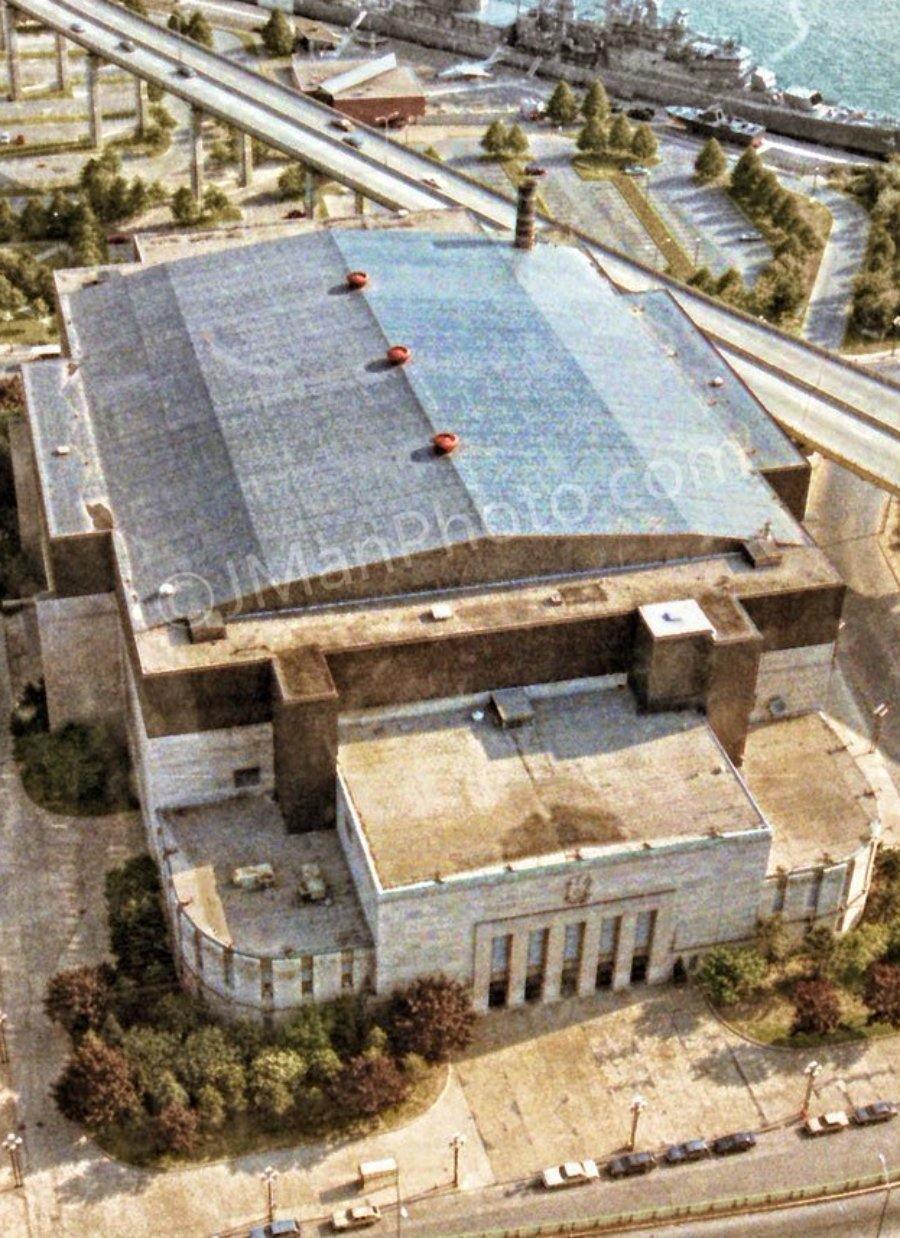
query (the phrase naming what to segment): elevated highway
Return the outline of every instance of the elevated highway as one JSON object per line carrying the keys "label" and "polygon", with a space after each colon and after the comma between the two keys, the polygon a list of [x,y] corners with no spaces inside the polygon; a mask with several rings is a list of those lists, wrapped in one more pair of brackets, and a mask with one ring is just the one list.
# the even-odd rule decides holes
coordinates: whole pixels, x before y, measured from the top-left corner
{"label": "elevated highway", "polygon": [[[333,124],[335,114],[330,108],[266,78],[106,0],[15,0],[14,8],[101,58],[183,99],[199,113],[207,113],[249,133],[319,173],[390,209],[413,211],[465,207],[487,227],[512,230],[516,208],[513,200],[362,125],[357,125],[358,149]],[[629,291],[666,286],[692,320],[712,338],[743,379],[792,437],[890,491],[900,494],[900,388],[823,351],[717,303],[549,218],[542,226],[561,229],[590,253],[599,268],[618,286]]]}

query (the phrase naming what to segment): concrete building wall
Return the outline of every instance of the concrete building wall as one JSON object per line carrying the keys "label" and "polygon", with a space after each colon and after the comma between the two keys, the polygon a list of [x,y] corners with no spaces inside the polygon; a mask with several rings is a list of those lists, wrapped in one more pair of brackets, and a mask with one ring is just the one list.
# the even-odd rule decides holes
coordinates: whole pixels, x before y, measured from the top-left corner
{"label": "concrete building wall", "polygon": [[798,714],[826,708],[834,648],[833,641],[822,644],[775,650],[762,653],[757,674],[755,698],[751,722],[769,721],[771,717],[768,704],[776,697],[782,699],[787,714]]}
{"label": "concrete building wall", "polygon": [[[754,930],[770,844],[770,833],[762,828],[757,832],[698,841],[573,863],[438,882],[382,895],[378,912],[376,989],[382,993],[423,973],[443,971],[468,984],[476,980],[475,1002],[485,1006],[484,940],[507,931],[520,941],[536,926],[548,926],[556,949],[567,922],[584,922],[594,935],[602,918],[621,914],[624,932],[633,930],[635,915],[644,908],[658,912],[649,981],[666,979],[676,958],[717,942],[746,939]],[[551,978],[547,997],[554,995],[558,980]],[[625,952],[627,938],[624,934],[619,947]],[[629,981],[620,973],[618,988]]]}
{"label": "concrete building wall", "polygon": [[786,927],[799,937],[814,924],[826,924],[837,932],[843,932],[852,927],[861,917],[869,890],[875,856],[879,843],[880,829],[874,829],[871,837],[850,854],[822,865],[768,876],[762,887],[759,911],[760,919],[779,914]]}
{"label": "concrete building wall", "polygon": [[113,595],[105,593],[91,596],[37,599],[35,605],[41,660],[46,687],[50,727],[55,728],[69,721],[103,722],[118,728],[124,728],[124,660],[118,613]]}
{"label": "concrete building wall", "polygon": [[236,789],[235,774],[239,771],[259,770],[259,780],[251,790],[255,793],[270,792],[274,786],[272,724],[251,725],[147,740],[146,776],[154,806],[163,808],[203,803],[234,797]]}
{"label": "concrete building wall", "polygon": [[344,781],[339,771],[337,779],[336,820],[338,838],[355,884],[357,895],[370,932],[377,947],[379,890],[374,873],[374,869],[364,836],[354,825],[354,813],[349,803],[349,795]]}
{"label": "concrete building wall", "polygon": [[9,438],[17,507],[19,538],[22,550],[37,563],[41,563],[43,558],[43,537],[41,517],[41,501],[33,449],[27,422],[24,418],[13,418],[9,423]]}

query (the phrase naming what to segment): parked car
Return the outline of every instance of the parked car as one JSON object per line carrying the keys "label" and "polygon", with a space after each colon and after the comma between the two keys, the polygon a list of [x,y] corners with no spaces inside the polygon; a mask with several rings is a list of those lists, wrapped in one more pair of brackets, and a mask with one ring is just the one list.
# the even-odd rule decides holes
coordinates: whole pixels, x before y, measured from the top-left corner
{"label": "parked car", "polygon": [[614,1178],[618,1178],[648,1173],[656,1167],[657,1163],[655,1156],[648,1151],[627,1153],[612,1159],[607,1165],[607,1173]]}
{"label": "parked car", "polygon": [[80,22],[77,21],[72,23],[69,28],[71,32],[76,33],[84,33],[84,25]]}
{"label": "parked car", "polygon": [[361,149],[362,145],[362,142],[360,138],[354,134],[346,136],[342,139],[343,143],[355,149]]}
{"label": "parked car", "polygon": [[678,1144],[672,1145],[667,1149],[664,1159],[669,1164],[679,1164],[703,1159],[711,1155],[711,1148],[705,1139],[695,1139]]}
{"label": "parked car", "polygon": [[304,903],[313,903],[325,901],[328,894],[328,888],[320,864],[313,862],[300,864],[298,888],[298,899]]}
{"label": "parked car", "polygon": [[762,239],[760,234],[755,232],[746,231],[738,234],[736,240],[741,243],[752,243]]}
{"label": "parked car", "polygon": [[737,1132],[714,1139],[711,1146],[713,1152],[717,1155],[731,1155],[752,1149],[756,1144],[756,1136],[751,1132]]}
{"label": "parked car", "polygon": [[346,116],[338,116],[330,122],[331,126],[345,132],[352,132],[354,127],[351,121]]}
{"label": "parked car", "polygon": [[599,1179],[599,1169],[593,1160],[567,1162],[563,1164],[543,1169],[541,1176],[541,1180],[544,1187],[550,1189],[580,1185]]}
{"label": "parked car", "polygon": [[847,1128],[849,1124],[849,1119],[846,1113],[842,1111],[835,1111],[807,1119],[802,1128],[805,1134],[812,1137],[839,1132]]}
{"label": "parked car", "polygon": [[635,106],[627,110],[627,116],[632,119],[640,121],[649,121],[653,119],[655,115],[655,109],[650,106]]}
{"label": "parked car", "polygon": [[282,1238],[286,1235],[299,1235],[301,1231],[299,1223],[293,1218],[272,1221],[264,1226],[256,1227],[250,1231],[249,1238]]}
{"label": "parked car", "polygon": [[0,132],[0,145],[8,145],[12,143],[12,134],[7,131],[2,131],[4,132]]}
{"label": "parked car", "polygon": [[876,1101],[866,1106],[858,1107],[853,1110],[850,1116],[853,1123],[859,1125],[866,1125],[885,1122],[894,1118],[898,1112],[898,1107],[895,1103],[887,1101]]}
{"label": "parked car", "polygon": [[135,46],[129,39],[121,39],[118,44],[118,48],[122,51],[128,53],[134,52]]}
{"label": "parked car", "polygon": [[182,63],[177,66],[176,74],[184,78],[192,78],[195,74],[193,68],[190,66]]}
{"label": "parked car", "polygon": [[344,1232],[352,1230],[367,1228],[376,1224],[381,1220],[381,1212],[378,1206],[367,1202],[336,1210],[332,1215],[331,1222],[332,1229],[337,1232]]}
{"label": "parked car", "polygon": [[638,164],[629,164],[624,166],[622,170],[625,175],[635,177],[648,176],[649,172],[647,168]]}

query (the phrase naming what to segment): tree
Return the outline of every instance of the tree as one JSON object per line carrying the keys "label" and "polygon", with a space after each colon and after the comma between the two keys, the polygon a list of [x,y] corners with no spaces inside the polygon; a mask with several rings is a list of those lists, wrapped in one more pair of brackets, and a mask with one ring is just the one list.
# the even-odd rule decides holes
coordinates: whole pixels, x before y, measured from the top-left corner
{"label": "tree", "polygon": [[655,158],[658,151],[658,143],[655,135],[648,124],[643,123],[638,125],[632,138],[631,147],[632,153],[639,162],[646,163]]}
{"label": "tree", "polygon": [[388,1005],[385,1021],[392,1048],[397,1055],[417,1054],[431,1062],[446,1061],[453,1052],[466,1048],[471,1041],[475,1017],[468,989],[456,981],[442,976],[421,977],[394,993]]}
{"label": "tree", "polygon": [[765,961],[757,951],[749,948],[722,945],[714,947],[705,954],[697,969],[696,978],[708,998],[716,1005],[732,1005],[758,989],[764,981],[767,969]]}
{"label": "tree", "polygon": [[185,32],[190,39],[211,50],[214,44],[213,30],[208,20],[200,10],[195,10],[187,22]]}
{"label": "tree", "polygon": [[502,154],[506,150],[508,143],[508,130],[501,120],[496,120],[488,126],[482,138],[480,144],[483,150],[490,155],[495,156]]}
{"label": "tree", "polygon": [[869,967],[883,957],[887,949],[889,937],[887,926],[873,923],[864,923],[837,939],[830,965],[830,970],[834,978],[849,988],[859,989],[864,983]]}
{"label": "tree", "polygon": [[99,1031],[111,1009],[113,971],[107,963],[96,966],[83,966],[58,972],[49,982],[44,1002],[45,1012],[51,1021],[61,1024],[73,1039],[79,1038],[89,1031]]}
{"label": "tree", "polygon": [[835,948],[837,939],[832,929],[827,925],[821,924],[809,929],[804,937],[802,945],[802,953],[811,963],[814,977],[828,976],[831,961]]}
{"label": "tree", "polygon": [[[167,924],[163,910],[158,872],[154,860],[147,854],[132,858],[106,875],[105,890],[111,947],[119,977],[130,977],[142,987],[150,985],[173,985],[176,980],[170,950]],[[154,1019],[168,998],[167,994],[157,1003]]]}
{"label": "tree", "polygon": [[747,291],[742,274],[735,268],[729,268],[716,280],[715,291],[716,295],[723,301],[734,306],[742,306],[748,301]]}
{"label": "tree", "polygon": [[576,139],[576,146],[580,151],[591,154],[600,154],[606,149],[607,137],[605,126],[598,117],[590,117],[580,131]]}
{"label": "tree", "polygon": [[4,198],[0,200],[0,244],[4,244],[14,240],[17,234],[18,226],[17,218],[8,199]]}
{"label": "tree", "polygon": [[776,914],[759,921],[756,928],[754,945],[766,962],[770,964],[783,962],[790,953],[790,939],[781,914]]}
{"label": "tree", "polygon": [[578,115],[579,107],[577,99],[568,82],[559,80],[546,106],[545,114],[549,120],[558,125],[572,125]]}
{"label": "tree", "polygon": [[6,275],[0,273],[0,312],[8,315],[16,313],[24,309],[27,304],[27,300],[23,293],[9,279]]}
{"label": "tree", "polygon": [[174,193],[171,203],[171,210],[174,220],[182,226],[188,226],[197,223],[200,217],[200,209],[191,190],[183,186]]}
{"label": "tree", "polygon": [[197,1097],[197,1112],[202,1128],[209,1131],[219,1130],[225,1123],[227,1115],[227,1109],[221,1093],[211,1085],[206,1085],[199,1090]]}
{"label": "tree", "polygon": [[624,113],[619,113],[614,117],[609,130],[609,143],[611,147],[620,150],[629,150],[632,142],[632,127]]}
{"label": "tree", "polygon": [[286,57],[292,54],[296,38],[294,26],[280,9],[274,9],[261,32],[262,42],[269,55],[273,57]]}
{"label": "tree", "polygon": [[139,1102],[130,1063],[121,1051],[105,1043],[93,1032],[88,1032],[68,1059],[61,1075],[51,1089],[62,1116],[96,1130],[113,1125],[137,1111]]}
{"label": "tree", "polygon": [[47,213],[42,201],[39,197],[30,197],[24,207],[19,218],[19,227],[24,237],[29,240],[40,240],[45,238],[47,233]]}
{"label": "tree", "polygon": [[595,119],[605,121],[610,115],[610,104],[608,96],[602,81],[598,78],[591,83],[582,101],[580,110],[586,120]]}
{"label": "tree", "polygon": [[307,1067],[306,1059],[299,1053],[291,1049],[268,1048],[256,1056],[249,1070],[249,1092],[254,1107],[266,1116],[275,1119],[283,1118],[292,1110],[296,1103],[300,1086],[305,1078]]}
{"label": "tree", "polygon": [[368,1117],[400,1104],[408,1094],[409,1084],[393,1060],[387,1056],[361,1055],[348,1061],[332,1084],[331,1097],[336,1107],[350,1118]]}
{"label": "tree", "polygon": [[753,189],[763,169],[761,160],[756,150],[752,147],[748,147],[737,161],[731,173],[730,184],[732,191],[736,197],[743,198],[752,196]]}
{"label": "tree", "polygon": [[144,1093],[155,1093],[160,1078],[165,1072],[170,1071],[180,1049],[180,1040],[178,1036],[143,1024],[135,1024],[124,1032],[120,1047],[132,1066],[137,1087]]}
{"label": "tree", "polygon": [[188,1035],[173,1065],[178,1077],[194,1098],[204,1086],[211,1085],[220,1092],[229,1110],[240,1111],[245,1107],[247,1075],[238,1047],[231,1043],[223,1029],[217,1026],[206,1026]]}
{"label": "tree", "polygon": [[760,312],[770,321],[777,322],[796,310],[803,298],[804,292],[802,279],[795,268],[773,263],[763,271],[758,280],[755,291],[757,304]]}
{"label": "tree", "polygon": [[702,183],[707,183],[717,180],[724,175],[727,168],[727,161],[721,146],[717,140],[711,137],[707,141],[699,153],[694,165],[695,178]]}
{"label": "tree", "polygon": [[156,1119],[154,1130],[157,1145],[160,1151],[183,1156],[189,1155],[196,1150],[199,1136],[199,1115],[193,1110],[181,1104],[173,1103],[162,1109]]}
{"label": "tree", "polygon": [[876,962],[869,967],[866,976],[864,999],[870,1012],[869,1022],[884,1022],[896,1027],[900,1025],[900,964],[889,962]]}
{"label": "tree", "polygon": [[526,156],[529,152],[529,145],[527,136],[518,124],[514,124],[510,129],[507,137],[506,152],[514,156]]}
{"label": "tree", "polygon": [[278,176],[278,188],[280,197],[285,200],[295,200],[303,197],[305,193],[306,179],[305,169],[299,163],[293,163]]}
{"label": "tree", "polygon": [[821,1035],[831,1032],[839,1025],[841,1018],[841,1007],[838,992],[834,985],[827,979],[806,979],[797,981],[792,994],[795,1012],[792,1032]]}

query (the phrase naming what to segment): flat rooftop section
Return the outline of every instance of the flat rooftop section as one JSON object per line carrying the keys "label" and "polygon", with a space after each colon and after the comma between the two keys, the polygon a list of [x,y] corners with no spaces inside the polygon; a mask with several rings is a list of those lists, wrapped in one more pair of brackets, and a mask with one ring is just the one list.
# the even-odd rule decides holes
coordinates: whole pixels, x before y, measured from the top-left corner
{"label": "flat rooftop section", "polygon": [[827,720],[817,712],[798,717],[780,720],[752,730],[747,741],[742,771],[751,791],[773,829],[773,846],[770,855],[770,873],[781,867],[790,870],[820,864],[826,855],[839,862],[870,837],[871,826],[877,819],[876,800],[863,773]]}
{"label": "flat rooftop section", "polygon": [[[65,297],[63,308],[108,490],[108,503],[125,546],[141,628],[170,619],[173,606],[158,595],[159,584],[188,573],[205,581],[213,606],[235,603],[235,564],[262,563],[271,587],[323,577],[339,562],[349,570],[408,557],[410,514],[415,518],[417,555],[496,537],[702,537],[743,541],[768,523],[780,543],[802,543],[805,535],[774,495],[711,401],[650,331],[630,298],[618,294],[579,250],[542,244],[527,253],[490,238],[383,229],[334,229],[185,259],[111,277]],[[462,436],[459,450],[440,460],[431,450],[432,435],[448,428]],[[412,349],[411,364],[395,369],[383,361],[390,343],[404,343]],[[362,293],[347,293],[345,276],[354,268],[368,271],[371,281]],[[739,381],[721,364],[719,376],[726,387]]]}
{"label": "flat rooftop section", "polygon": [[[188,912],[198,927],[237,950],[260,955],[315,954],[371,946],[371,938],[356,896],[354,885],[334,829],[289,835],[277,806],[266,796],[245,796],[214,804],[166,810],[161,815],[179,853],[173,858],[178,896],[192,899]],[[329,889],[330,904],[302,904],[297,897],[301,863],[319,862]],[[261,863],[271,863],[277,880],[273,889],[252,891],[238,889],[230,883],[234,868]]]}
{"label": "flat rooftop section", "polygon": [[348,720],[342,726],[338,764],[363,827],[382,885],[394,887],[539,857],[570,857],[574,848],[604,848],[766,827],[703,717],[691,712],[639,715],[630,689],[573,687],[557,692],[529,691],[535,721],[512,729],[501,729],[490,707],[448,707],[446,711],[407,711]]}

